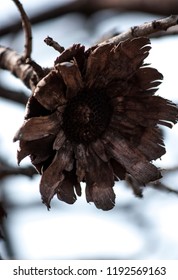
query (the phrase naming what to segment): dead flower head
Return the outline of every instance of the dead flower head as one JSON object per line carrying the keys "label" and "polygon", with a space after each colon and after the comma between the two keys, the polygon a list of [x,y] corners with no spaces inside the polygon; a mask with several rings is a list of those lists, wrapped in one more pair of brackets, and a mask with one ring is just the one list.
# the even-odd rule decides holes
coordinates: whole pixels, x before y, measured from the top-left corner
{"label": "dead flower head", "polygon": [[117,45],[109,44],[93,47],[85,51],[84,46],[75,45],[64,51],[56,60],[53,68],[38,84],[27,105],[27,111],[24,123],[15,136],[14,140],[20,140],[20,148],[18,152],[18,163],[29,154],[33,164],[42,176],[40,184],[40,190],[43,201],[49,209],[52,197],[56,194],[59,199],[72,205],[76,200],[76,195],[81,196],[81,182],[86,182],[86,202],[94,202],[97,208],[108,210],[113,208],[115,204],[115,194],[113,190],[114,181],[123,180],[128,173],[140,185],[159,179],[161,175],[158,169],[150,161],[155,160],[165,153],[164,145],[160,130],[157,125],[164,125],[170,127],[177,121],[178,108],[169,101],[154,95],[163,77],[157,70],[143,63],[150,50],[150,41],[145,37],[125,40]]}

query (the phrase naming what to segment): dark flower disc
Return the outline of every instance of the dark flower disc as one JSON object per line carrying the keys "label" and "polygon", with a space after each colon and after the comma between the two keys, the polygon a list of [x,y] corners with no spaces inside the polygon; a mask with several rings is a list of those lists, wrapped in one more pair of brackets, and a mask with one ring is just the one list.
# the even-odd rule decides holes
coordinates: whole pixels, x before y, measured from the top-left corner
{"label": "dark flower disc", "polygon": [[97,92],[85,92],[85,91],[80,94],[72,98],[68,103],[63,114],[63,128],[66,135],[69,140],[76,143],[82,143],[86,144],[96,140],[96,139],[100,137],[107,127],[109,123],[111,116],[112,112],[112,108],[108,97],[105,93]]}

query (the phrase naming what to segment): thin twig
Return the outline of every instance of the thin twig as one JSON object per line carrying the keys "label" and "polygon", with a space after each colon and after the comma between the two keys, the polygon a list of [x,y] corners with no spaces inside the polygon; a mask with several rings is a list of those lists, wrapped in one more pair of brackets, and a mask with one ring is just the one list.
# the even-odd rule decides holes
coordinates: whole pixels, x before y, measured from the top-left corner
{"label": "thin twig", "polygon": [[59,45],[60,44],[52,39],[54,38],[52,38],[48,36],[48,37],[44,39],[44,41],[47,45],[52,47],[60,53],[62,53],[65,49],[63,46]]}
{"label": "thin twig", "polygon": [[7,177],[7,176],[16,175],[22,175],[32,178],[35,174],[36,176],[37,172],[34,167],[30,166],[26,167],[15,167],[8,165],[8,164],[1,161],[0,162],[0,180],[1,180]]}
{"label": "thin twig", "polygon": [[160,191],[163,191],[167,193],[173,193],[177,195],[178,195],[178,190],[173,189],[167,186],[161,182],[159,181],[155,181],[157,182],[150,183],[149,186]]}
{"label": "thin twig", "polygon": [[31,24],[27,15],[21,3],[17,0],[12,0],[15,4],[19,10],[20,11],[22,24],[24,30],[25,38],[24,54],[23,55],[24,60],[29,59],[30,59],[32,50],[32,37]]}
{"label": "thin twig", "polygon": [[150,22],[145,23],[139,26],[135,26],[130,28],[129,30],[118,35],[102,42],[103,43],[98,44],[99,46],[112,43],[117,44],[120,42],[130,38],[139,37],[146,37],[150,36],[150,35],[160,31],[165,31],[169,28],[173,26],[178,25],[178,15],[171,15],[171,16],[161,19]]}

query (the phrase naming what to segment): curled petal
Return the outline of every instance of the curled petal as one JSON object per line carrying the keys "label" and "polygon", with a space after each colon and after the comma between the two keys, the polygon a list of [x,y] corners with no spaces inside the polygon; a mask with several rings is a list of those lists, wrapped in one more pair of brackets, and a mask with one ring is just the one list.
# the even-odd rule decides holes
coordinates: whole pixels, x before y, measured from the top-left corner
{"label": "curled petal", "polygon": [[39,163],[44,161],[53,154],[53,150],[52,147],[54,139],[54,136],[52,135],[48,135],[50,136],[44,137],[44,138],[31,141],[25,141],[21,140],[19,144],[20,148],[17,153],[18,164],[27,156],[29,155],[33,155],[33,157],[35,160],[35,164]]}
{"label": "curled petal", "polygon": [[51,115],[38,117],[34,117],[25,121],[21,128],[19,129],[14,137],[13,141],[22,140],[26,141],[30,141],[46,137],[52,134],[53,135],[55,135],[56,134],[59,127],[61,116],[56,112],[52,114]]}
{"label": "curled petal", "polygon": [[[60,185],[58,189],[57,194],[58,199],[63,201],[69,204],[73,204],[76,200],[77,199],[76,195],[77,194],[79,196],[81,196],[81,190],[80,183],[77,182],[77,178],[73,168],[70,172],[64,172],[65,178],[61,185]],[[76,191],[76,194],[75,193]]]}
{"label": "curled petal", "polygon": [[74,192],[74,188],[73,183],[69,178],[65,178],[58,188],[57,192],[57,196],[59,200],[63,201],[69,204],[73,204],[76,200],[76,196]]}
{"label": "curled petal", "polygon": [[59,190],[58,189],[61,185],[65,177],[64,176],[64,171],[67,170],[71,169],[72,161],[73,163],[72,154],[72,148],[70,144],[66,141],[62,148],[58,151],[57,151],[53,161],[49,167],[45,170],[42,176],[40,184],[40,191],[42,198],[43,202],[47,205],[48,209],[50,206],[50,202],[55,193]]}
{"label": "curled petal", "polygon": [[81,66],[83,66],[80,64],[83,64],[83,60],[85,60],[85,53],[84,55],[85,47],[83,45],[77,44],[72,45],[70,48],[64,50],[59,57],[58,56],[55,62],[55,65],[60,63],[70,61],[74,59],[75,58],[77,62],[78,65]]}
{"label": "curled petal", "polygon": [[62,77],[67,88],[67,92],[66,93],[67,99],[69,99],[77,95],[77,93],[81,91],[83,87],[83,83],[81,74],[76,62],[76,61],[72,62],[64,62],[56,65],[56,68],[59,72]]}
{"label": "curled petal", "polygon": [[62,105],[66,104],[67,101],[64,95],[64,93],[65,87],[61,77],[60,76],[55,70],[52,70],[51,72],[42,79],[41,79],[37,85],[34,93],[34,97],[38,100],[39,103],[47,109],[51,111],[55,110],[57,107]]}
{"label": "curled petal", "polygon": [[151,181],[158,180],[161,176],[161,175],[157,168],[152,164],[148,161],[147,161],[145,156],[136,148],[132,146],[124,139],[120,136],[119,135],[115,136],[113,132],[108,132],[104,137],[103,141],[107,148],[109,154],[117,161],[126,169],[127,173],[131,174],[140,184],[145,184]]}
{"label": "curled petal", "polygon": [[114,177],[112,169],[109,163],[104,162],[90,149],[89,153],[87,157],[88,168],[88,172],[86,172],[86,196],[87,202],[94,202],[97,208],[104,210],[109,210],[113,208],[115,204],[115,195],[113,189],[114,181]]}

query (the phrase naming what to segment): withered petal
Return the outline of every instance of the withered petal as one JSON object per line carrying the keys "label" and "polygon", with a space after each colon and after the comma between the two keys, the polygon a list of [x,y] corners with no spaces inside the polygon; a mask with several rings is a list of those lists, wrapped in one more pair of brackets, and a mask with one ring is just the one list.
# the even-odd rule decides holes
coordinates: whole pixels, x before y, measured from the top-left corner
{"label": "withered petal", "polygon": [[158,180],[161,176],[161,175],[158,169],[146,159],[146,157],[136,148],[130,145],[127,141],[127,140],[122,137],[121,137],[118,132],[118,135],[114,134],[112,131],[108,131],[105,135],[103,141],[106,147],[107,147],[108,153],[126,169],[127,173],[131,174],[140,184],[145,184],[151,181]]}
{"label": "withered petal", "polygon": [[19,143],[19,150],[17,151],[17,155],[18,165],[26,156],[30,155],[33,155],[34,157],[38,157],[38,163],[41,162],[42,162],[50,156],[53,152],[52,147],[54,139],[54,136],[52,135],[48,135],[50,136],[44,137],[44,138],[31,141],[25,141],[21,140]]}
{"label": "withered petal", "polygon": [[[86,71],[85,79],[87,84],[87,87],[92,87],[94,83],[97,87],[101,81],[101,80],[104,81],[104,79],[107,79],[106,75],[103,76],[103,72],[106,70],[106,66],[109,67],[110,56],[108,54],[111,50],[113,47],[113,45],[104,45],[100,47],[98,47],[92,51],[91,52],[87,60]],[[107,82],[108,81],[105,81],[105,85]]]}
{"label": "withered petal", "polygon": [[56,68],[59,72],[62,77],[67,88],[66,95],[67,99],[71,99],[72,97],[76,96],[79,91],[80,93],[83,88],[83,82],[81,74],[77,64],[75,60],[74,61],[68,62],[64,62],[56,65]]}
{"label": "withered petal", "polygon": [[124,167],[117,161],[112,158],[110,159],[110,163],[112,167],[114,175],[121,180],[124,180],[126,176],[126,171]]}
{"label": "withered petal", "polygon": [[61,128],[57,135],[54,141],[53,145],[53,149],[55,150],[59,150],[62,146],[64,143],[66,139],[64,132]]}
{"label": "withered petal", "polygon": [[[145,91],[150,91],[148,90],[152,89],[151,94],[155,93],[158,88],[159,84],[160,85],[163,78],[163,76],[157,69],[150,67],[144,67],[146,66],[139,68],[137,72],[136,71],[136,76],[135,78],[137,82],[136,81],[136,85],[139,87],[139,91],[144,91],[145,94]],[[130,92],[132,95],[132,90]],[[154,88],[154,92],[153,90]]]}
{"label": "withered petal", "polygon": [[131,77],[135,74],[136,70],[142,65],[143,61],[148,55],[148,51],[150,50],[150,46],[147,45],[151,43],[148,38],[138,37],[140,38],[129,39],[122,42],[117,45],[110,44],[99,46],[95,49],[91,51],[87,61],[86,72],[86,77],[85,77],[87,85],[90,88],[94,86],[96,88],[103,88],[107,85],[113,81],[119,80],[125,82]]}
{"label": "withered petal", "polygon": [[[123,53],[128,57],[131,62],[132,60],[132,64],[136,70],[142,64],[144,59],[148,56],[149,52],[150,48],[151,50],[150,42],[149,38],[143,37],[139,37],[137,38],[129,39],[122,42],[121,43],[121,47],[122,53]],[[117,49],[119,46],[118,44]]]}
{"label": "withered petal", "polygon": [[[133,97],[128,97],[125,102],[125,109],[126,115],[130,120],[135,122],[135,123],[146,127],[153,126],[159,123],[163,125],[165,125],[172,128],[172,124],[176,123],[178,119],[178,109],[175,104],[159,96],[146,96],[141,98]],[[161,122],[164,121],[166,122]]]}
{"label": "withered petal", "polygon": [[64,173],[63,175],[64,170],[68,170],[70,165],[70,169],[71,169],[72,161],[73,161],[72,156],[72,148],[69,142],[66,141],[65,143],[59,151],[57,151],[53,161],[50,166],[46,169],[42,175],[41,181],[40,184],[40,191],[42,198],[43,202],[47,205],[48,209],[50,206],[50,202],[52,198],[57,191],[64,179]]}
{"label": "withered petal", "polygon": [[20,129],[19,129],[15,135],[13,140],[14,142],[18,140],[29,141],[30,141],[43,138],[48,136],[49,135],[55,135],[57,132],[59,127],[61,116],[56,112],[55,112],[52,114],[47,116],[35,117],[32,118],[24,121],[24,123]]}
{"label": "withered petal", "polygon": [[156,128],[148,128],[150,129],[146,129],[141,138],[138,147],[137,147],[140,152],[145,155],[148,160],[155,160],[159,158],[163,155],[164,155],[166,151],[164,146],[163,137],[160,129]]}
{"label": "withered petal", "polygon": [[71,204],[75,203],[76,199],[77,199],[75,194],[74,191],[74,187],[73,183],[69,178],[65,178],[58,188],[57,191],[57,196],[59,200],[66,202],[66,203]]}
{"label": "withered petal", "polygon": [[76,161],[76,173],[78,180],[78,182],[82,182],[85,177],[86,172],[88,171],[86,155],[87,152],[85,146],[83,144],[80,144],[76,145],[76,146],[74,150]]}
{"label": "withered petal", "polygon": [[64,83],[61,77],[57,71],[53,70],[51,70],[48,75],[47,75],[42,79],[38,83],[34,92],[34,96],[42,106],[51,111],[53,111],[59,106],[66,104],[67,101],[64,95],[64,91],[65,87]]}
{"label": "withered petal", "polygon": [[85,48],[83,45],[77,44],[73,44],[72,46],[64,50],[59,57],[58,56],[55,62],[55,65],[60,63],[70,61],[74,59],[75,58],[77,62],[78,65],[82,64],[82,61],[80,61],[81,59],[84,60],[85,56],[84,54]]}
{"label": "withered petal", "polygon": [[101,140],[99,139],[95,140],[97,141],[91,143],[90,145],[98,157],[105,162],[108,162],[109,158],[106,153],[105,148]]}
{"label": "withered petal", "polygon": [[93,149],[89,149],[89,153],[87,157],[88,169],[86,173],[86,196],[87,202],[94,202],[97,208],[104,210],[109,210],[113,208],[115,204],[115,195],[113,190],[114,182],[114,178],[113,171],[109,163],[104,162],[91,150]]}
{"label": "withered petal", "polygon": [[99,209],[106,210],[104,211],[111,210],[115,205],[115,194],[112,188],[108,187],[109,188],[103,188],[99,185],[95,183],[86,186],[86,196],[87,202],[94,202],[95,206]]}

